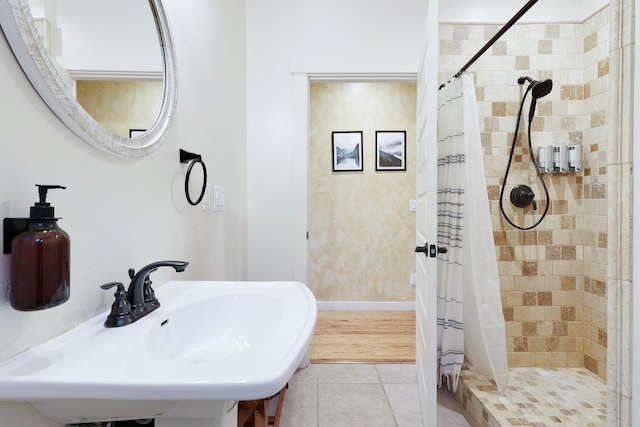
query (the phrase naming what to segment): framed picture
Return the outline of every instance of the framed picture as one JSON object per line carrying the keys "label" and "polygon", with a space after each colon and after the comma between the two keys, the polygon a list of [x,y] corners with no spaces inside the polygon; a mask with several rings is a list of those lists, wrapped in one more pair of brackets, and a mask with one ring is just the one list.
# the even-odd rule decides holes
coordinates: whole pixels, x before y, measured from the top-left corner
{"label": "framed picture", "polygon": [[134,138],[143,135],[146,131],[146,129],[130,129],[129,132],[129,136],[130,138]]}
{"label": "framed picture", "polygon": [[406,131],[376,131],[376,170],[379,171],[391,170],[406,171]]}
{"label": "framed picture", "polygon": [[332,151],[333,171],[363,171],[363,131],[349,131],[347,132],[332,132]]}

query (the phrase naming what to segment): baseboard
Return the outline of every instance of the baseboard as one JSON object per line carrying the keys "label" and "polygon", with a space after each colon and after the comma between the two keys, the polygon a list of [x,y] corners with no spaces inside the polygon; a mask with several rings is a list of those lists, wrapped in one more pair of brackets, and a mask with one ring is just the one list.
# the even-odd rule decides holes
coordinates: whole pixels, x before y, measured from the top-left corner
{"label": "baseboard", "polygon": [[416,306],[416,302],[359,302],[337,301],[318,301],[317,304],[318,310],[323,311],[415,311]]}

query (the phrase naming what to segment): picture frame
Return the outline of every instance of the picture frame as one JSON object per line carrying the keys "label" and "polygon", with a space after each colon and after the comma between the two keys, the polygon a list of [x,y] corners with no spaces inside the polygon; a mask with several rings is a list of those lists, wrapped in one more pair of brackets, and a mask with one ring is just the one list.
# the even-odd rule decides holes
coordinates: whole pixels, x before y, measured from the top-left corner
{"label": "picture frame", "polygon": [[144,134],[147,130],[148,129],[130,129],[129,132],[129,138],[133,138],[138,137]]}
{"label": "picture frame", "polygon": [[376,171],[406,171],[406,131],[376,131]]}
{"label": "picture frame", "polygon": [[332,134],[332,163],[334,172],[355,171],[363,171],[363,131],[334,131]]}

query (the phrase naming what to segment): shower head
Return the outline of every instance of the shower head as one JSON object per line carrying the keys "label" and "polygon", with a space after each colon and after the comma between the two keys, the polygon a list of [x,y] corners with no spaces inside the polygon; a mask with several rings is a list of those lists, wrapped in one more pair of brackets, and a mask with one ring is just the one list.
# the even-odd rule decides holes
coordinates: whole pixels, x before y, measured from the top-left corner
{"label": "shower head", "polygon": [[531,105],[529,115],[529,122],[533,121],[537,99],[541,98],[549,94],[553,87],[553,83],[551,79],[547,79],[542,81],[535,80],[527,76],[518,78],[518,84],[522,84],[526,81],[530,82],[529,90],[531,91],[532,97]]}
{"label": "shower head", "polygon": [[547,95],[551,92],[553,85],[552,79],[548,79],[543,81],[536,81],[531,85],[531,89],[532,97],[536,99],[543,97]]}

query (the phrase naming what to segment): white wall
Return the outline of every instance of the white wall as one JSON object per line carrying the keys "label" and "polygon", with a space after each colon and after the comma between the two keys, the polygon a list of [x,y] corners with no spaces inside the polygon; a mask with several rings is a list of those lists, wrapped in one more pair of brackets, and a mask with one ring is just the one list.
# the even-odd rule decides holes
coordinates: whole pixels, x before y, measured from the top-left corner
{"label": "white wall", "polygon": [[58,56],[57,60],[69,70],[128,71],[137,71],[161,72],[162,64],[156,28],[148,2],[144,0],[112,0],[105,2],[98,0],[30,0],[29,3],[34,17],[45,17],[51,23],[52,55]]}
{"label": "white wall", "polygon": [[421,0],[334,0],[312,1],[286,0],[247,0],[247,60],[248,226],[249,255],[248,274],[249,279],[294,279],[306,282],[306,269],[299,266],[306,261],[306,220],[307,136],[308,76],[325,73],[346,75],[383,73],[390,74],[417,73],[426,4]]}
{"label": "white wall", "polygon": [[[49,198],[61,219],[59,223],[71,236],[71,299],[66,303],[53,309],[26,313],[12,310],[5,296],[10,278],[10,256],[0,254],[0,361],[5,359],[77,325],[110,305],[113,292],[100,291],[99,285],[111,281],[126,281],[128,267],[139,268],[150,262],[162,259],[180,259],[192,263],[184,273],[159,270],[151,277],[157,285],[174,277],[189,279],[246,279],[246,234],[245,55],[245,3],[237,0],[165,0],[176,45],[179,93],[176,117],[166,142],[155,154],[143,159],[116,158],[92,148],[68,131],[45,106],[22,73],[4,39],[0,37],[0,114],[2,125],[0,137],[0,218],[25,216],[36,199],[36,184],[60,184],[68,186],[67,190],[52,191]],[[186,167],[178,162],[178,148],[201,153],[207,165],[210,183],[226,187],[226,211],[221,213],[204,212],[187,204],[183,192]],[[7,427],[47,425],[19,404],[0,404],[0,423]]]}

